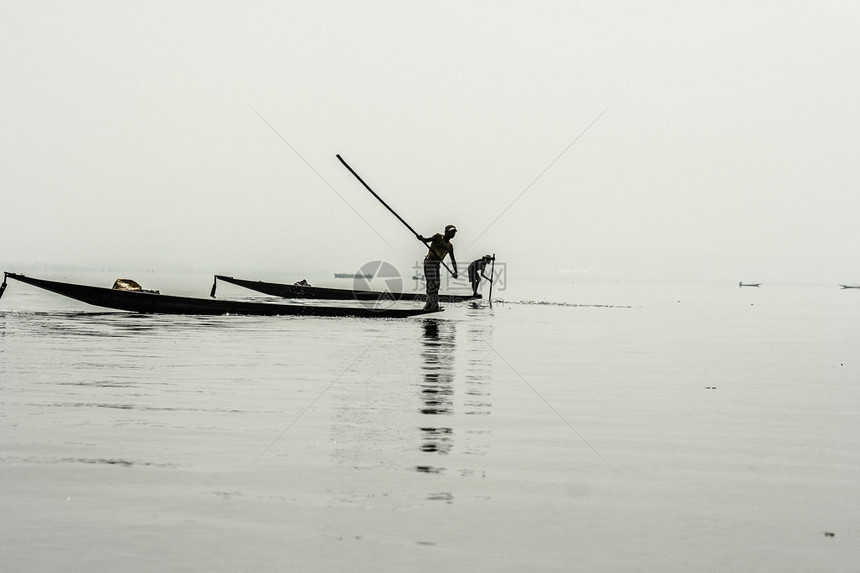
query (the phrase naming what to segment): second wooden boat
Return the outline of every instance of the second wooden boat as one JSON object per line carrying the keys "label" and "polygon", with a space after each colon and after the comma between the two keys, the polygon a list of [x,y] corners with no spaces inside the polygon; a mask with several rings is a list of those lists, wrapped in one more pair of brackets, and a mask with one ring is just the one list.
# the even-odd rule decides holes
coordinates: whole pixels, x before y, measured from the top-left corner
{"label": "second wooden boat", "polygon": [[[272,296],[295,299],[355,300],[362,301],[425,301],[427,296],[423,293],[402,293],[316,287],[306,285],[277,283],[240,279],[223,275],[215,275],[213,285],[210,295],[214,298],[218,280],[258,292]],[[469,295],[439,294],[440,303],[450,304],[483,298],[480,296]]]}

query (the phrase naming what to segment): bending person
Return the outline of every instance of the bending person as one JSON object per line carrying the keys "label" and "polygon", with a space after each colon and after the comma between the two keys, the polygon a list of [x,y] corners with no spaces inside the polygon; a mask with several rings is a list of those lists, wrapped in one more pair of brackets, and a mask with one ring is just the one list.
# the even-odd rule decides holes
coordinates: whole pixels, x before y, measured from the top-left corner
{"label": "bending person", "polygon": [[494,258],[490,255],[484,255],[483,257],[472,262],[468,267],[468,275],[473,291],[473,296],[478,296],[478,288],[482,277],[490,282],[492,279],[484,274],[484,271],[487,265]]}

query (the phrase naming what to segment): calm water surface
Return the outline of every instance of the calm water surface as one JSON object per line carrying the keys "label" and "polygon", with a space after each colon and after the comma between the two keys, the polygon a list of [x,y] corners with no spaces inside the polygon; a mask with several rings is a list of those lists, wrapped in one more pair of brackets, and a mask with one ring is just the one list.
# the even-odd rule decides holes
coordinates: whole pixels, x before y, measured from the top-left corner
{"label": "calm water surface", "polygon": [[0,560],[8,571],[358,571],[854,571],[860,561],[860,411],[860,293],[825,287],[673,287],[549,285],[500,294],[508,301],[490,308],[449,308],[436,319],[379,320],[276,317],[168,317],[102,312],[11,281],[0,308]]}

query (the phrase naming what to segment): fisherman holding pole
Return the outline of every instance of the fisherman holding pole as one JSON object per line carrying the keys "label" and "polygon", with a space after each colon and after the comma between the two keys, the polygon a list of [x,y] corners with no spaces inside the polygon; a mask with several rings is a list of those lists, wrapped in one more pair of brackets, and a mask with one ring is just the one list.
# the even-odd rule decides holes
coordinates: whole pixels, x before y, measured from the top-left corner
{"label": "fisherman holding pole", "polygon": [[418,234],[417,238],[428,246],[428,251],[423,264],[426,289],[426,303],[424,309],[428,311],[439,310],[439,290],[441,282],[440,275],[440,268],[446,256],[450,256],[453,269],[451,273],[454,279],[458,279],[457,265],[453,245],[451,241],[457,231],[455,225],[446,225],[444,235],[437,233],[428,239]]}
{"label": "fisherman holding pole", "polygon": [[[438,294],[440,283],[440,266],[444,267],[454,278],[458,278],[453,246],[450,241],[458,231],[454,225],[446,226],[444,235],[438,233],[429,239],[420,235],[398,214],[356,173],[338,153],[337,158],[358,181],[412,233],[415,237],[427,246],[429,250],[425,258],[424,265],[427,299],[424,310],[433,311],[439,310]],[[444,258],[449,255],[453,264],[453,270],[444,263]]]}
{"label": "fisherman holding pole", "polygon": [[489,255],[485,255],[481,258],[476,260],[469,264],[468,269],[468,277],[473,290],[473,296],[478,296],[478,288],[482,277],[492,283],[492,279],[484,274],[485,268],[490,262],[494,260],[494,256]]}

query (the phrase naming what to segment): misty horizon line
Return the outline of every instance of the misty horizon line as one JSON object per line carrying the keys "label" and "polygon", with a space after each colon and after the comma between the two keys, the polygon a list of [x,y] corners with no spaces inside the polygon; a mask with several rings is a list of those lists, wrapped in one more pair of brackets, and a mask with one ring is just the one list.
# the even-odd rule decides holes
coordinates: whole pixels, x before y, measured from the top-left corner
{"label": "misty horizon line", "polygon": [[[199,265],[176,264],[142,265],[138,263],[130,264],[82,263],[74,264],[45,261],[22,261],[0,260],[0,271],[11,272],[115,273],[178,276],[202,276],[221,274],[233,275],[256,280],[276,278],[281,281],[290,283],[310,278],[319,281],[343,284],[345,279],[335,277],[336,274],[358,273],[360,266],[352,271],[348,269],[334,270],[285,268],[276,270],[269,268],[251,269],[242,265],[235,266],[232,271],[228,269],[206,269]],[[704,277],[686,276],[657,276],[653,273],[625,274],[593,269],[558,269],[554,271],[545,271],[518,273],[514,275],[514,281],[532,282],[541,281],[587,285],[614,284],[644,284],[727,285],[737,288],[740,282],[745,286],[755,283],[763,286],[858,286],[860,282],[854,279],[805,281],[783,277],[755,277],[710,276]],[[400,275],[407,281],[413,280],[414,267],[410,267],[410,273]],[[464,272],[468,263],[458,263],[458,268]],[[458,282],[468,285],[461,274]]]}

